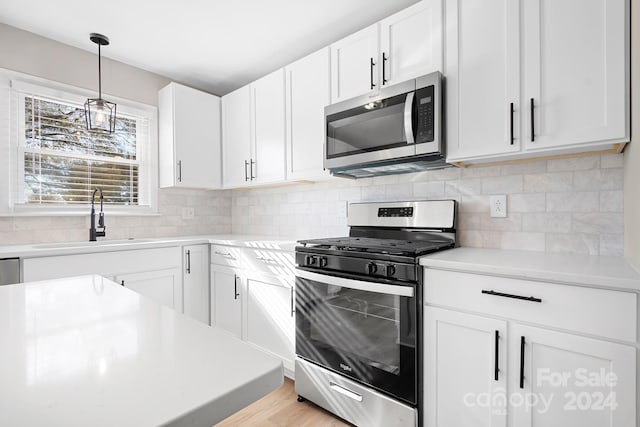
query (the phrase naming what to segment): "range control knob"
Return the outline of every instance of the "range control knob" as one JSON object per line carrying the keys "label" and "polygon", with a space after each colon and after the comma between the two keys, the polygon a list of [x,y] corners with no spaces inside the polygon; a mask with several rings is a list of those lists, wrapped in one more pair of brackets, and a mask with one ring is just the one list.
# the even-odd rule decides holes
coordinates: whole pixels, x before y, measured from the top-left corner
{"label": "range control knob", "polygon": [[367,274],[372,275],[376,273],[377,271],[377,266],[375,263],[371,262],[366,265],[366,270]]}
{"label": "range control knob", "polygon": [[396,272],[396,268],[393,264],[389,264],[386,268],[386,276],[388,277],[392,277],[394,276]]}
{"label": "range control knob", "polygon": [[317,259],[316,257],[311,255],[307,255],[305,258],[305,265],[310,266],[316,265],[315,264]]}
{"label": "range control knob", "polygon": [[328,261],[327,257],[319,257],[319,267],[321,267],[322,268],[327,266],[328,265]]}

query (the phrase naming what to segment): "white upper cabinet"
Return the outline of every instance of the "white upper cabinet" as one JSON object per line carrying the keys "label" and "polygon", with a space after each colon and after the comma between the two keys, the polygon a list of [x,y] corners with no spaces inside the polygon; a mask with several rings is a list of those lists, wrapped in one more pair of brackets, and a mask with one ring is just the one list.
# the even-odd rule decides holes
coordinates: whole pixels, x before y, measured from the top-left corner
{"label": "white upper cabinet", "polygon": [[252,110],[253,152],[252,160],[255,162],[250,169],[252,181],[259,184],[279,182],[284,181],[285,175],[285,88],[284,69],[280,69],[256,81],[251,84],[252,96]]}
{"label": "white upper cabinet", "polygon": [[447,83],[447,146],[449,160],[472,156],[489,155],[519,151],[519,141],[516,109],[520,109],[519,86],[519,18],[519,2],[510,0],[483,2],[472,0],[446,0],[447,45],[445,67]]}
{"label": "white upper cabinet", "polygon": [[627,64],[629,41],[625,20],[626,0],[533,0],[523,2],[523,39],[524,45],[523,68],[524,83],[523,116],[525,149],[532,150],[602,141],[623,142],[628,141],[628,106],[626,101],[628,90]]}
{"label": "white upper cabinet", "polygon": [[159,107],[159,177],[160,187],[180,187],[214,189],[221,188],[221,166],[220,101],[219,97],[175,83],[171,83],[159,91],[158,103]]}
{"label": "white upper cabinet", "polygon": [[373,91],[377,88],[378,81],[377,74],[379,45],[378,34],[378,24],[374,24],[335,43],[330,46],[331,54],[331,102],[334,103]]}
{"label": "white upper cabinet", "polygon": [[286,177],[291,180],[327,178],[329,174],[323,169],[325,135],[324,126],[324,107],[330,103],[330,57],[329,48],[324,48],[285,67],[286,79],[287,168]]}
{"label": "white upper cabinet", "polygon": [[251,143],[252,139],[250,123],[251,111],[251,92],[249,84],[222,97],[222,118],[223,140],[223,187],[228,188],[238,187],[247,185],[250,180]]}
{"label": "white upper cabinet", "polygon": [[629,21],[627,0],[545,0],[479,2],[471,0],[445,0],[446,27],[445,73],[447,80],[447,133],[448,161],[472,163],[601,150],[620,150],[629,137]]}
{"label": "white upper cabinet", "polygon": [[442,69],[442,0],[423,0],[385,19],[380,22],[381,76],[380,76],[382,87],[392,85],[433,71]]}
{"label": "white upper cabinet", "polygon": [[331,102],[334,103],[368,93],[375,94],[380,88],[407,80],[442,68],[442,0],[424,0],[381,21],[347,37],[331,45]]}
{"label": "white upper cabinet", "polygon": [[285,181],[285,103],[284,70],[281,69],[231,93],[222,97],[223,143],[223,184],[224,188],[246,187],[258,184],[265,184]]}

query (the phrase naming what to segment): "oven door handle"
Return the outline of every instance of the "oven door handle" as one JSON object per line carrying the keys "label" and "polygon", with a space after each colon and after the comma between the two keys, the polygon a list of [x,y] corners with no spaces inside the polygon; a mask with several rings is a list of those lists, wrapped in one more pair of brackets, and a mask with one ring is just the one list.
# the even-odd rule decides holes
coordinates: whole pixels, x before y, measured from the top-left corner
{"label": "oven door handle", "polygon": [[342,287],[370,292],[384,294],[407,297],[415,297],[415,289],[411,286],[392,285],[381,283],[364,281],[338,277],[306,271],[307,270],[296,269],[296,276],[305,279]]}
{"label": "oven door handle", "polygon": [[413,103],[415,92],[409,92],[406,98],[404,108],[404,127],[406,140],[407,144],[414,144],[415,142],[413,131]]}

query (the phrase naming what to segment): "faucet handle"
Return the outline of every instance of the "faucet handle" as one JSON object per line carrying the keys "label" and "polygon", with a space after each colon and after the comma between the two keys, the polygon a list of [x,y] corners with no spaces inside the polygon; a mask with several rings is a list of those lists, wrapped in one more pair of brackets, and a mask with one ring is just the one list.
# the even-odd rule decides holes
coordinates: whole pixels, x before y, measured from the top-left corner
{"label": "faucet handle", "polygon": [[99,213],[98,226],[103,228],[105,227],[104,222],[104,213],[102,212]]}

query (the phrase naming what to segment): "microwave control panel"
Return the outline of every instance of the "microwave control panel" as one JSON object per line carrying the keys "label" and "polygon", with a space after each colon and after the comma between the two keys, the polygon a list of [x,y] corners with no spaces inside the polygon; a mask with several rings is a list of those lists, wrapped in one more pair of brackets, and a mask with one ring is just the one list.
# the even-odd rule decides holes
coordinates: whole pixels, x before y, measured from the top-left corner
{"label": "microwave control panel", "polygon": [[416,137],[416,143],[430,142],[434,140],[435,124],[435,101],[434,86],[427,86],[416,91],[416,102],[415,111],[417,116]]}

